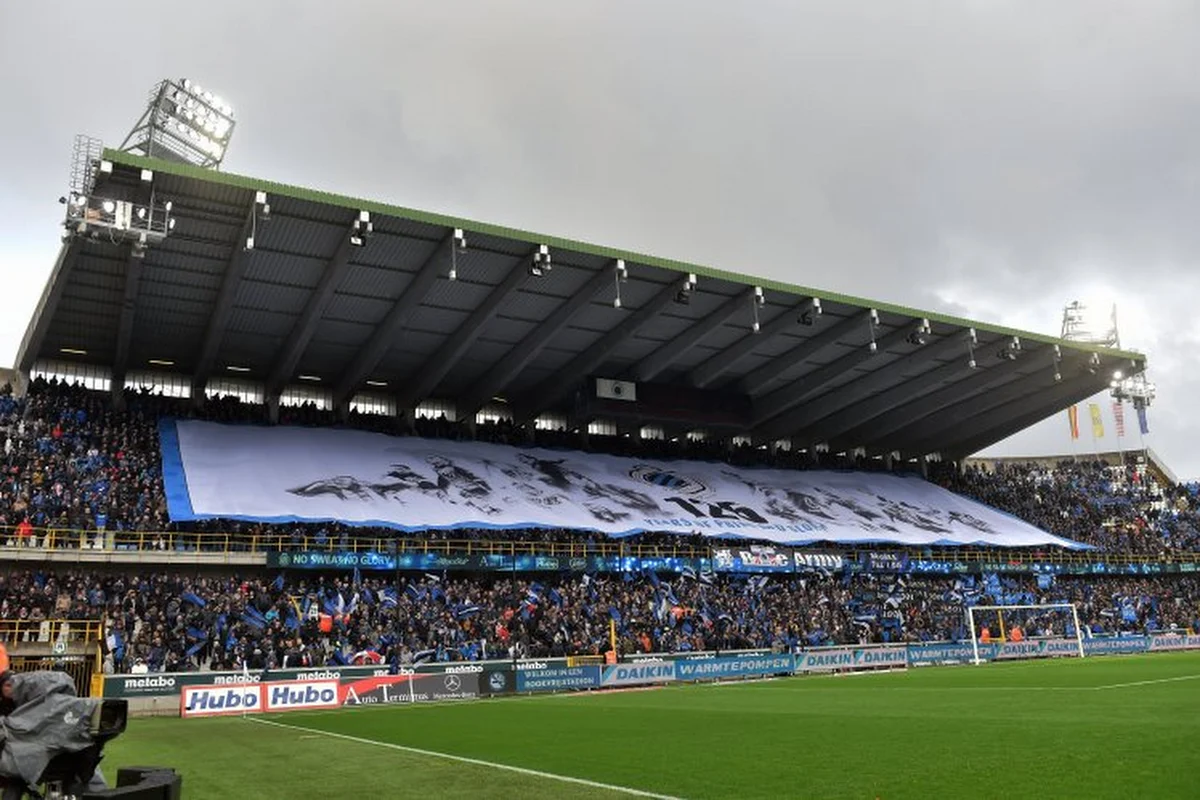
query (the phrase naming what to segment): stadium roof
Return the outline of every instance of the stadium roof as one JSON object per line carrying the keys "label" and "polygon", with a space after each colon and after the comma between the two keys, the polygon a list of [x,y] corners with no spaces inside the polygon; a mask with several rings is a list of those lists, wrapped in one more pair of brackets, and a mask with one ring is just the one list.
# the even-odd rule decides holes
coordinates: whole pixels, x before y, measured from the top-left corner
{"label": "stadium roof", "polygon": [[[171,200],[177,227],[137,258],[130,244],[76,235],[65,242],[21,346],[16,367],[26,374],[40,362],[71,360],[109,368],[118,386],[131,371],[179,372],[201,389],[214,377],[255,379],[271,398],[293,384],[327,390],[338,408],[359,392],[392,396],[402,410],[432,398],[455,402],[460,419],[502,401],[519,421],[553,410],[579,423],[591,418],[664,425],[669,435],[694,428],[720,429],[766,442],[789,438],[799,447],[826,443],[836,452],[861,448],[871,454],[966,456],[1107,387],[1115,370],[1131,374],[1145,369],[1145,356],[680,262],[107,150],[111,171],[99,171],[91,196],[135,200],[151,184],[157,201]],[[361,247],[348,244],[363,210],[374,230]],[[463,228],[467,249],[456,254],[457,280],[448,279],[455,228]],[[530,268],[542,244],[548,247],[552,269],[539,276]],[[629,382],[597,392],[595,377]],[[632,388],[637,402],[597,396],[629,393]],[[265,192],[270,214],[261,213],[258,192]],[[618,258],[624,262],[628,280],[618,282]],[[692,274],[695,288],[679,294]]]}

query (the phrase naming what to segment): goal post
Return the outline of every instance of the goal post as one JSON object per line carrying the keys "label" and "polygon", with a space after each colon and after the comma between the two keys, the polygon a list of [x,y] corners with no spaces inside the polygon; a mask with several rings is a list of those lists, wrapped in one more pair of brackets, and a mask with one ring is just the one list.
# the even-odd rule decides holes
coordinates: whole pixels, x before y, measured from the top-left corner
{"label": "goal post", "polygon": [[[1082,628],[1080,624],[1076,605],[1071,603],[1024,605],[984,605],[970,606],[966,608],[968,626],[972,644],[973,663],[978,665],[984,662],[980,655],[980,627],[977,623],[977,616],[985,612],[994,613],[999,624],[999,635],[995,639],[1002,642],[1008,640],[1007,631],[1010,629],[1005,627],[1004,614],[1009,613],[1009,626],[1015,618],[1043,615],[1049,612],[1059,611],[1070,614],[1073,627],[1076,646],[1080,658],[1085,657]],[[1032,614],[1022,614],[1022,612],[1035,612]]]}

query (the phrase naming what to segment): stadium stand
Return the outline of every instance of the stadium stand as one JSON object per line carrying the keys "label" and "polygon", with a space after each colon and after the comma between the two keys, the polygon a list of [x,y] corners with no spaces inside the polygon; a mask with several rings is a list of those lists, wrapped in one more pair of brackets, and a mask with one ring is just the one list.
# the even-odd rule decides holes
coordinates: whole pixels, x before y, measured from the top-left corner
{"label": "stadium stand", "polygon": [[[1185,574],[1200,543],[1200,498],[1133,460],[961,466],[959,460],[1146,368],[1144,356],[603,248],[104,150],[87,151],[68,205],[68,236],[13,366],[19,391],[0,391],[4,459],[0,495],[0,550],[20,567],[0,576],[0,612],[9,642],[47,646],[64,620],[102,620],[105,673],[133,673],[605,654],[615,643],[620,654],[751,649],[786,650],[840,644],[962,640],[965,605],[1072,602],[1094,635],[1196,627],[1198,579]],[[581,529],[412,531],[341,524],[171,520],[158,427],[165,418],[377,431],[393,435],[546,447],[649,459],[691,459],[787,470],[909,471],[1090,549],[902,547],[871,537],[869,552],[822,542],[788,556],[789,575],[685,569],[537,567],[540,555],[716,561],[717,539],[649,531],[616,541]],[[510,572],[402,569],[400,551],[510,555]],[[288,569],[282,556],[389,554],[395,571]],[[163,213],[151,242],[131,219],[157,202]],[[1064,635],[1062,616],[1026,619],[1034,633]],[[517,553],[534,558],[534,566],[517,567]]]}
{"label": "stadium stand", "polygon": [[[811,574],[803,577],[655,576],[430,576],[268,575],[254,568],[239,576],[220,572],[188,573],[164,560],[151,574],[132,574],[115,565],[92,573],[47,567],[12,573],[0,582],[0,618],[19,624],[18,637],[38,637],[42,622],[52,619],[107,619],[105,672],[256,668],[337,664],[599,654],[609,647],[609,620],[616,622],[623,652],[718,650],[963,638],[963,603],[1077,602],[1083,623],[1096,634],[1194,627],[1200,583],[1188,576],[1122,577],[1063,576],[1043,587],[1031,576],[970,575],[957,577]],[[256,541],[273,548],[353,550],[352,538],[389,539],[395,531],[356,529],[330,524],[276,526],[223,521],[171,524],[163,497],[156,422],[160,414],[194,414],[225,421],[261,420],[263,408],[216,399],[199,410],[147,392],[128,392],[123,412],[112,409],[107,395],[39,379],[21,401],[6,390],[0,396],[5,458],[0,507],[9,547],[67,549],[103,546],[96,539],[113,533],[119,548],[170,551],[205,547],[201,533],[221,528],[231,532],[222,547],[250,549]],[[1200,524],[1196,486],[1163,486],[1140,466],[1065,461],[1054,466],[1008,464],[996,469],[942,469],[932,480],[1060,534],[1102,548],[1106,553],[1162,557],[1195,551]],[[554,541],[580,542],[580,533],[545,531],[485,532],[535,547]],[[303,408],[287,412],[286,424],[322,424],[330,421]],[[432,422],[421,434],[446,437],[467,435],[458,425]],[[479,434],[503,442],[516,432],[484,427]],[[677,538],[647,534],[639,541],[667,546]],[[733,452],[733,459],[772,457],[762,451]],[[691,455],[713,457],[721,447],[710,443]],[[409,540],[437,539],[432,533],[405,535]]]}
{"label": "stadium stand", "polygon": [[[185,575],[178,571],[143,574],[38,570],[12,573],[0,579],[0,612],[17,636],[36,640],[42,622],[52,618],[107,619],[110,647],[104,664],[105,673],[194,671],[202,669],[267,669],[397,662],[406,663],[602,654],[609,646],[609,619],[616,622],[622,653],[710,651],[768,648],[784,652],[800,647],[881,642],[964,640],[964,603],[1077,603],[1081,622],[1095,635],[1196,628],[1200,583],[1195,577],[1119,578],[1059,577],[1050,588],[1039,588],[1033,579],[990,575],[949,578],[879,576],[736,579],[727,578],[666,580],[648,576],[534,576],[487,578],[404,576],[399,585],[378,578],[253,576]],[[1064,635],[1064,621],[1048,617],[1025,620],[1032,635]],[[393,620],[402,626],[397,640]]]}
{"label": "stadium stand", "polygon": [[[0,424],[4,427],[5,479],[0,491],[0,520],[10,545],[68,548],[94,542],[98,530],[115,533],[118,547],[161,549],[274,547],[352,549],[351,538],[374,542],[394,536],[390,531],[329,523],[284,526],[228,521],[173,523],[168,519],[162,485],[157,419],[163,414],[229,421],[262,421],[264,412],[261,406],[218,399],[198,410],[183,401],[142,392],[127,392],[125,411],[114,411],[106,394],[41,379],[33,383],[25,401],[13,399],[10,388],[0,397]],[[1100,547],[1105,553],[1162,557],[1195,551],[1200,543],[1200,505],[1195,486],[1163,486],[1141,465],[1065,461],[1052,469],[1036,465],[1003,465],[995,471],[941,464],[930,477],[940,485],[1005,511],[1062,537]],[[675,443],[593,437],[589,440],[601,451],[624,454],[639,445],[638,455],[704,458],[726,455],[733,463],[792,467],[878,467],[880,462],[825,461],[787,453],[747,448],[730,452],[719,441]],[[492,531],[486,537],[532,542],[600,543],[600,538],[574,531]],[[284,409],[284,424],[319,424],[326,421],[313,408]],[[454,439],[469,435],[463,427],[432,420],[419,433]],[[515,434],[501,426],[480,426],[477,434],[489,441],[509,441]],[[679,538],[643,534],[632,542],[680,545]],[[170,535],[219,531],[228,535],[215,540]],[[421,536],[446,539],[450,533],[427,532]],[[353,418],[370,428],[370,414]],[[459,530],[454,538],[470,538]]]}

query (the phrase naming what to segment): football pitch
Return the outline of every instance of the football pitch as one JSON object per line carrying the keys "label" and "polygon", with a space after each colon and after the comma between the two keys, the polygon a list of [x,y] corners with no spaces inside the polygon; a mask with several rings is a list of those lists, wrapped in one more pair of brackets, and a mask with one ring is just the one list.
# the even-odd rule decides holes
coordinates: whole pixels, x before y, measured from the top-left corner
{"label": "football pitch", "polygon": [[552,695],[219,719],[132,719],[126,734],[108,746],[105,766],[158,764],[179,768],[187,800],[239,798],[513,797],[834,798],[1200,797],[1200,652],[1007,663],[843,676],[815,676],[604,693]]}

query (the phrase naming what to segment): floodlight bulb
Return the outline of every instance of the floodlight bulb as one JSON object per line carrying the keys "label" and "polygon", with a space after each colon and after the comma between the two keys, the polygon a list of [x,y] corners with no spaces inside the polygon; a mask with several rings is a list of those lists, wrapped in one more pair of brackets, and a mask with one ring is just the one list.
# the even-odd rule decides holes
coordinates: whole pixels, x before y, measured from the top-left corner
{"label": "floodlight bulb", "polygon": [[1120,370],[1113,372],[1113,380],[1118,381],[1122,380],[1123,374]]}
{"label": "floodlight bulb", "polygon": [[146,218],[146,209],[143,207],[138,207],[136,213],[138,219],[143,220]]}
{"label": "floodlight bulb", "polygon": [[115,203],[110,200],[105,200],[102,204],[102,208],[105,213],[111,214],[115,212]]}

